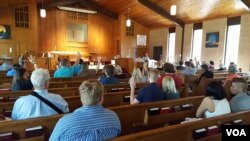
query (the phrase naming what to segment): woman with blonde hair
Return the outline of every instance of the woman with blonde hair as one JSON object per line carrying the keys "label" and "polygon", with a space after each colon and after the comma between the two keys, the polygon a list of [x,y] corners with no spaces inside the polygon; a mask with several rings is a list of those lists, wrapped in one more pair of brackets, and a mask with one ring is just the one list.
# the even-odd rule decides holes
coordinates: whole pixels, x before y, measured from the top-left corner
{"label": "woman with blonde hair", "polygon": [[179,92],[176,90],[175,83],[172,77],[168,76],[165,76],[162,81],[162,87],[164,94],[164,99],[166,100],[175,99],[179,99],[180,97]]}
{"label": "woman with blonde hair", "polygon": [[135,83],[143,83],[143,79],[141,71],[139,68],[135,67],[133,70],[132,75],[129,81],[129,83],[132,77],[133,77],[135,81]]}

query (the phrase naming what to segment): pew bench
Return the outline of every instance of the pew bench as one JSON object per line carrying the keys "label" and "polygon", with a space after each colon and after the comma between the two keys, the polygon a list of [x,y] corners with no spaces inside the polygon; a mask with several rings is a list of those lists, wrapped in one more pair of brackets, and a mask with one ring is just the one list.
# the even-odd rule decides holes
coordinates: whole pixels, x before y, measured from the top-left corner
{"label": "pew bench", "polygon": [[164,140],[176,141],[220,141],[222,140],[221,136],[221,132],[220,129],[222,125],[234,124],[237,125],[246,124],[250,124],[250,111],[241,111],[243,112],[239,112],[225,115],[197,121],[195,121],[187,123],[174,125],[156,129],[128,135],[120,137],[115,138],[114,141],[125,141],[129,140],[144,141],[153,141],[151,140],[160,141],[166,141]]}

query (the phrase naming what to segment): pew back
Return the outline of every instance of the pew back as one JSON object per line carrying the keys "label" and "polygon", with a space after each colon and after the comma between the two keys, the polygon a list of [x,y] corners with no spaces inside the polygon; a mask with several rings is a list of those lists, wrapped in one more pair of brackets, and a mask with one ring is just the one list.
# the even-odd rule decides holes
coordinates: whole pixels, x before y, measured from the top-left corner
{"label": "pew back", "polygon": [[[245,124],[250,124],[250,111],[243,111],[237,113],[229,114],[222,116],[211,118],[198,121],[194,121],[189,123],[175,125],[147,131],[120,137],[114,139],[114,141],[136,140],[139,141],[153,141],[151,140],[160,141],[170,140],[179,141],[194,141],[193,135],[193,131],[206,127],[217,125],[218,126],[231,122],[235,120],[241,119]],[[200,139],[198,140],[201,141],[221,141],[221,133],[220,133]]]}

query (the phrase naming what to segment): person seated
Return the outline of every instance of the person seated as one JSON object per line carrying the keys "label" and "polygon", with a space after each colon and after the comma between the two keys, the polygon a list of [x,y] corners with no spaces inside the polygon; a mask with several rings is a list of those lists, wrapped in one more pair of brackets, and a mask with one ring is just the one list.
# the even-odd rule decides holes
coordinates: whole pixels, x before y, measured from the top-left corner
{"label": "person seated", "polygon": [[176,89],[174,81],[172,77],[166,76],[163,78],[162,87],[164,95],[164,100],[179,99],[180,97],[179,93]]}
{"label": "person seated", "polygon": [[23,55],[20,55],[22,56],[18,59],[18,63],[13,65],[11,70],[8,71],[6,75],[6,76],[11,77],[13,77],[15,75],[17,67],[18,68],[22,68],[26,69],[26,64],[25,64],[23,59]]}
{"label": "person seated", "polygon": [[206,89],[206,91],[205,96],[198,109],[196,113],[196,117],[201,118],[199,117],[209,118],[214,117],[231,113],[230,107],[229,103],[225,97],[225,90],[223,86],[218,82],[214,81],[210,82],[212,83],[209,83]]}
{"label": "person seated", "polygon": [[112,60],[114,61],[111,61],[111,63],[115,68],[115,75],[122,75],[123,73],[123,71],[121,67],[116,60]]}
{"label": "person seated", "polygon": [[214,70],[214,61],[209,61],[209,64],[208,69],[210,70]]}
{"label": "person seated", "polygon": [[200,82],[202,78],[202,77],[209,78],[213,78],[214,76],[213,72],[208,69],[208,65],[207,64],[203,64],[201,67],[203,72],[202,73],[198,79],[197,84],[197,86]]}
{"label": "person seated", "polygon": [[[22,67],[17,67],[15,70],[15,74],[13,78],[12,83],[11,89],[12,91],[27,90],[32,90],[33,88],[33,86],[29,77],[31,75]],[[37,64],[34,56],[30,55],[28,58],[31,63],[33,64],[35,69],[38,69],[38,65]]]}
{"label": "person seated", "polygon": [[4,64],[0,65],[0,71],[7,71],[11,69],[12,67],[12,59],[3,59],[3,63]]}
{"label": "person seated", "polygon": [[183,61],[179,61],[179,66],[176,66],[176,70],[185,70],[185,67],[183,65]]}
{"label": "person seated", "polygon": [[100,78],[100,82],[104,85],[111,84],[118,84],[118,79],[117,79],[114,77],[115,73],[115,69],[113,65],[106,65],[104,68],[104,70],[105,76],[103,76]]}
{"label": "person seated", "polygon": [[[31,79],[32,85],[34,86],[34,90],[31,94],[31,95],[24,96],[16,100],[12,112],[12,116],[11,116],[13,120],[17,120],[31,118],[47,116],[58,114],[61,114],[69,111],[67,102],[59,95],[53,94],[48,92],[50,75],[49,74],[48,70],[39,68],[38,70],[38,68],[32,72]],[[52,108],[48,103],[51,103],[56,107]],[[47,102],[46,104],[45,102],[46,100]]]}
{"label": "person seated", "polygon": [[80,59],[79,60],[78,64],[73,65],[72,68],[73,66],[73,71],[74,75],[78,75],[82,67],[84,62],[82,61],[84,60]]}
{"label": "person seated", "polygon": [[16,70],[19,69],[23,68],[22,67],[22,66],[18,64],[14,64],[12,68],[12,69],[7,72],[6,76],[11,77],[12,77],[16,74]]}
{"label": "person seated", "polygon": [[138,95],[135,99],[135,85],[136,87],[135,79],[133,78],[131,78],[130,83],[131,90],[130,99],[130,104],[136,104],[140,103],[151,102],[163,100],[163,94],[162,90],[158,87],[156,81],[158,77],[159,72],[158,71],[158,70],[153,69],[149,71],[149,86],[146,87],[139,90]]}
{"label": "person seated", "polygon": [[232,81],[232,85],[230,89],[232,94],[235,95],[231,100],[230,103],[231,108],[232,112],[236,112],[245,110],[249,110],[250,108],[250,95],[247,90],[248,88],[248,86],[247,81],[243,78],[234,78]]}
{"label": "person seated", "polygon": [[15,71],[16,72],[13,78],[12,82],[11,91],[27,90],[32,90],[33,88],[33,86],[30,79],[29,78],[29,73],[25,70],[27,69],[20,68],[16,68]]}
{"label": "person seated", "polygon": [[141,71],[139,68],[135,67],[133,70],[131,78],[129,80],[129,84],[132,78],[133,80],[134,78],[135,83],[143,83],[143,79]]}
{"label": "person seated", "polygon": [[185,70],[183,70],[182,74],[185,75],[195,75],[196,71],[196,67],[195,69],[194,65],[191,64],[194,64],[189,61],[186,61],[185,64]]}
{"label": "person seated", "polygon": [[81,68],[77,76],[82,77],[88,77],[95,76],[96,75],[96,71],[94,70],[90,70],[89,67],[88,63],[83,63],[81,66]]}
{"label": "person seated", "polygon": [[165,76],[169,76],[173,78],[175,83],[175,85],[177,89],[181,87],[182,85],[182,81],[180,77],[176,75],[175,74],[174,65],[170,63],[168,63],[168,62],[164,64],[163,69],[165,72],[165,74],[161,75],[161,77],[157,79],[157,84],[161,89],[162,87],[162,81]]}
{"label": "person seated", "polygon": [[224,65],[220,59],[219,65],[219,69],[217,70],[222,71],[226,69],[224,66]]}
{"label": "person seated", "polygon": [[238,78],[241,76],[237,75],[237,66],[235,64],[231,64],[228,69],[229,73],[225,81],[224,82],[224,87],[228,81],[232,81],[234,78]]}
{"label": "person seated", "polygon": [[149,70],[148,65],[148,61],[144,61],[143,63],[142,76],[143,81],[141,82],[148,82],[148,76]]}
{"label": "person seated", "polygon": [[48,141],[62,141],[69,140],[67,141],[85,140],[98,141],[109,140],[118,136],[121,132],[121,125],[118,117],[115,112],[105,109],[102,105],[104,98],[103,93],[104,95],[104,88],[102,84],[96,80],[90,79],[91,80],[84,81],[79,88],[80,95],[83,106],[77,109],[72,113],[66,115],[61,118],[57,123]]}
{"label": "person seated", "polygon": [[64,58],[60,60],[60,64],[59,68],[55,71],[54,76],[54,78],[69,78],[73,77],[75,73],[74,73],[75,71],[74,70],[76,65],[80,63],[79,62],[81,58],[81,56],[79,52],[78,51],[76,58],[77,56],[77,59],[74,65],[72,66],[70,66],[69,60],[65,58]]}

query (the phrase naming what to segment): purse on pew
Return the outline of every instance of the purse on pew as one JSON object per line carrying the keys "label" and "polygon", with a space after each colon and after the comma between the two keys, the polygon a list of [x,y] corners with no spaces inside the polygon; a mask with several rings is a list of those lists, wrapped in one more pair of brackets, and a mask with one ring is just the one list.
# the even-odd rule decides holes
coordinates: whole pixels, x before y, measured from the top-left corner
{"label": "purse on pew", "polygon": [[31,95],[36,97],[43,102],[53,109],[57,112],[59,113],[57,114],[63,114],[63,111],[61,110],[56,106],[52,103],[46,99],[44,98],[34,91],[32,91]]}

